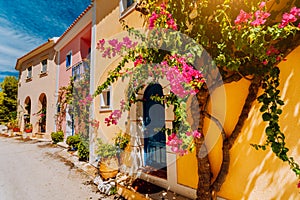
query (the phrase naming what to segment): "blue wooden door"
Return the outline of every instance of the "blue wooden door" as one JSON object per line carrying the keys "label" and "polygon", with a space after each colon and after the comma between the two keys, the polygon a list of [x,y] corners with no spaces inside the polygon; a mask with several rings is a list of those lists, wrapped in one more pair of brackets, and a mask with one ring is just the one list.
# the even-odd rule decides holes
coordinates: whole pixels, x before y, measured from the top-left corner
{"label": "blue wooden door", "polygon": [[157,169],[161,169],[166,170],[166,137],[164,131],[160,129],[165,128],[165,112],[164,105],[158,102],[151,99],[151,96],[163,96],[163,91],[161,85],[157,84],[150,84],[146,89],[144,93],[143,112],[143,121],[145,126],[144,137],[144,157],[145,165],[148,166],[153,167]]}

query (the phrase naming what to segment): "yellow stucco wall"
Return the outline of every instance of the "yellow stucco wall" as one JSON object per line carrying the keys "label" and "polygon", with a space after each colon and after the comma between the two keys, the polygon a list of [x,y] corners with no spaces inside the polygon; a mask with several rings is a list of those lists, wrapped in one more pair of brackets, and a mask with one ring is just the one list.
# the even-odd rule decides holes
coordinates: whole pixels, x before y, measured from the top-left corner
{"label": "yellow stucco wall", "polygon": [[[295,199],[299,198],[298,191],[296,187],[296,178],[287,165],[278,160],[269,150],[265,151],[257,151],[250,146],[251,143],[259,143],[264,141],[264,129],[266,125],[261,119],[261,115],[259,111],[260,105],[255,102],[243,129],[231,151],[231,162],[228,176],[218,195],[227,199]],[[297,132],[300,121],[298,117],[300,106],[300,89],[297,85],[297,80],[300,80],[298,66],[300,62],[297,58],[300,52],[299,47],[286,58],[289,60],[280,64],[281,74],[281,85],[282,95],[286,103],[281,119],[282,130],[287,134],[287,144],[291,147],[290,154],[300,161],[299,156],[300,152]],[[211,93],[212,97],[210,102],[209,111],[223,123],[225,131],[229,134],[234,129],[247,95],[250,82],[244,79],[236,83],[227,84]],[[96,40],[104,38],[114,38],[116,34],[122,32],[122,28],[118,21],[120,15],[118,6],[115,1],[110,4],[101,0],[96,0],[97,15]],[[210,161],[214,180],[219,171],[222,159],[222,140],[220,136],[220,131],[214,123],[206,118],[204,134],[206,135]],[[198,180],[197,173],[197,165],[195,153],[177,158],[177,180],[178,184],[196,188]],[[109,70],[107,66],[112,67],[114,65],[113,61],[106,59],[102,59],[100,53],[96,51],[96,67],[95,88],[105,80],[104,78]],[[142,26],[143,20],[138,12],[133,12],[124,19],[130,23],[130,26],[138,27]],[[120,127],[107,127],[102,123],[99,132],[100,135],[104,134],[107,138],[112,139],[111,133],[118,131]],[[99,99],[96,99],[95,105],[95,118],[103,122],[105,117],[109,116],[109,112],[99,112]],[[118,87],[118,91],[124,91],[120,88],[125,87],[126,83],[118,83],[113,86],[113,93]],[[125,92],[114,93],[116,99],[121,99]],[[117,109],[118,101],[114,102],[114,108]],[[122,121],[121,126],[125,125],[125,121]]]}
{"label": "yellow stucco wall", "polygon": [[[120,18],[119,1],[113,0],[114,1],[99,0],[95,0],[96,10],[96,25],[95,29],[96,35],[95,39],[97,43],[101,39],[105,39],[107,43],[107,41],[111,39],[117,39],[122,42],[123,37],[128,36],[127,32],[123,30],[120,20],[124,20],[129,26],[136,27],[143,27],[143,20],[139,12],[133,10],[130,14],[124,17]],[[114,132],[117,133],[121,130],[126,133],[127,115],[126,113],[123,114],[121,119],[117,126],[111,126],[107,127],[104,123],[105,118],[109,116],[111,112],[111,110],[107,111],[100,111],[100,97],[98,96],[95,100],[95,118],[100,121],[100,126],[98,131],[96,137],[100,137],[110,143],[115,136]],[[96,50],[95,55],[95,89],[100,85],[106,80],[108,72],[113,69],[114,69],[120,59],[116,57],[116,58],[109,59],[103,58],[100,52]],[[127,82],[118,81],[112,85],[112,110],[120,109],[120,100],[124,99],[126,90]]]}
{"label": "yellow stucco wall", "polygon": [[[218,195],[224,198],[232,200],[249,199],[296,199],[300,198],[298,189],[296,188],[297,180],[294,174],[289,168],[288,164],[281,161],[274,156],[270,149],[263,151],[257,151],[249,145],[252,143],[263,143],[265,137],[264,130],[267,124],[262,121],[258,102],[255,102],[239,137],[230,152],[231,158],[229,173]],[[296,161],[300,162],[300,142],[299,138],[300,120],[299,116],[300,106],[300,88],[297,81],[300,80],[300,62],[299,57],[300,51],[299,47],[288,55],[286,61],[279,64],[281,72],[280,78],[281,86],[280,84],[281,95],[286,104],[283,107],[283,112],[280,119],[280,124],[282,129],[286,135],[286,143],[290,149],[289,155],[294,157]],[[236,124],[243,103],[246,97],[248,91],[249,81],[242,80],[237,83],[225,84],[226,96],[226,108],[219,107],[220,110],[216,112],[218,118],[226,112],[226,116],[224,125],[226,132],[231,132]],[[196,162],[194,155],[188,155],[178,160],[178,182],[182,184],[195,188],[197,185],[197,175],[195,166]],[[220,137],[213,147],[209,154],[209,158],[212,163],[212,170],[215,178],[219,170],[222,158]],[[212,122],[207,122],[205,126],[209,125],[211,130],[206,135],[213,132],[217,135],[219,132]],[[212,96],[218,95],[218,90]]]}

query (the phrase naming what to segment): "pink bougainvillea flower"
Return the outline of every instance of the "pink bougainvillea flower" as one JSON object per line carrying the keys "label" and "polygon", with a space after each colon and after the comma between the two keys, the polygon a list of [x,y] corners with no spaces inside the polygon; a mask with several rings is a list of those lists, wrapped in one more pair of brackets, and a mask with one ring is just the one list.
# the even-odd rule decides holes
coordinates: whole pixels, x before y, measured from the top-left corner
{"label": "pink bougainvillea flower", "polygon": [[105,40],[103,39],[102,39],[98,41],[97,46],[96,48],[101,51],[104,51],[105,47],[104,49]]}
{"label": "pink bougainvillea flower", "polygon": [[268,60],[264,60],[262,63],[263,65],[267,65],[268,64]]}
{"label": "pink bougainvillea flower", "polygon": [[266,21],[266,20],[270,15],[271,14],[266,12],[259,10],[255,12],[254,15],[256,18],[255,20],[251,22],[251,25],[254,26],[258,26],[263,25]]}
{"label": "pink bougainvillea flower", "polygon": [[289,13],[285,13],[283,14],[281,24],[280,23],[279,28],[283,28],[287,26],[290,23],[296,22],[300,16],[300,8],[294,7],[290,10],[290,12]]}
{"label": "pink bougainvillea flower", "polygon": [[144,59],[143,59],[142,55],[140,55],[135,59],[134,64],[135,67],[138,65],[145,63]]}
{"label": "pink bougainvillea flower", "polygon": [[252,15],[248,13],[241,9],[239,14],[235,20],[234,23],[237,24],[247,23],[249,19],[250,20],[252,17]]}
{"label": "pink bougainvillea flower", "polygon": [[259,6],[260,9],[264,8],[266,6],[266,2],[261,2]]}
{"label": "pink bougainvillea flower", "polygon": [[200,138],[202,134],[197,130],[196,130],[194,131],[193,132],[193,137],[196,138]]}

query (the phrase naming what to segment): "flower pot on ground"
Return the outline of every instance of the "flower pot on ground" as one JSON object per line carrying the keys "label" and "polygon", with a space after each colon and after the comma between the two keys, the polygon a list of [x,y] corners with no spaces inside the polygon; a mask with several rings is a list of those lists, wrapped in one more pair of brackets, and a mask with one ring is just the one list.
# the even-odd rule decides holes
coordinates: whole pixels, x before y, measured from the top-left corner
{"label": "flower pot on ground", "polygon": [[76,135],[68,136],[66,140],[66,144],[69,146],[69,150],[72,151],[76,151],[78,148],[78,146],[81,141],[81,139],[79,135],[78,134],[74,134]]}
{"label": "flower pot on ground", "polygon": [[115,145],[111,144],[103,143],[104,142],[100,139],[98,139],[98,148],[96,152],[97,154],[100,158],[100,160],[98,164],[99,168],[99,173],[103,179],[105,179],[112,178],[116,176],[119,170],[119,164],[117,156],[117,148]]}
{"label": "flower pot on ground", "polygon": [[13,130],[13,132],[20,132],[20,128],[19,127],[15,127],[11,130]]}
{"label": "flower pot on ground", "polygon": [[24,131],[27,133],[31,133],[33,128],[32,124],[31,123],[27,123],[26,122]]}

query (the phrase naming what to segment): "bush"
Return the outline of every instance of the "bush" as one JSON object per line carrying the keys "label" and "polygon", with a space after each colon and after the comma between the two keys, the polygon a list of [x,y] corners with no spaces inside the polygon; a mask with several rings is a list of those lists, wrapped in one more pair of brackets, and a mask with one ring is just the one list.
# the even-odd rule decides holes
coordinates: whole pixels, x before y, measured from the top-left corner
{"label": "bush", "polygon": [[63,131],[60,131],[56,132],[52,132],[51,135],[51,139],[52,137],[53,144],[57,144],[58,142],[62,142],[64,138],[64,134]]}
{"label": "bush", "polygon": [[70,136],[67,137],[66,144],[70,146],[68,147],[72,150],[77,150],[78,148],[78,146],[81,140],[80,136],[77,134],[76,135]]}
{"label": "bush", "polygon": [[88,161],[89,159],[89,146],[87,142],[81,140],[78,144],[78,156],[80,161]]}
{"label": "bush", "polygon": [[115,145],[111,144],[103,143],[104,142],[100,139],[98,139],[98,147],[96,152],[99,157],[100,155],[100,158],[108,158],[113,157],[117,155],[117,147]]}

